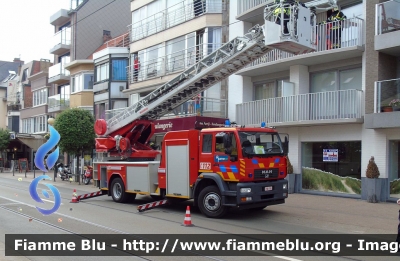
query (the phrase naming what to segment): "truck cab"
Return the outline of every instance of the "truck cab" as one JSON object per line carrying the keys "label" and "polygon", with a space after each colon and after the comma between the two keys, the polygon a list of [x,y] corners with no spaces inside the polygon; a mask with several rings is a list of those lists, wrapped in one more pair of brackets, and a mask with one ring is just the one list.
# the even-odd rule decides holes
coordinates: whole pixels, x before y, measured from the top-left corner
{"label": "truck cab", "polygon": [[163,142],[158,178],[160,189],[167,198],[194,199],[194,205],[198,206],[203,214],[208,217],[217,218],[224,216],[230,208],[245,209],[262,209],[269,205],[282,204],[287,196],[287,182],[285,178],[287,174],[287,160],[286,155],[288,140],[282,142],[280,135],[272,128],[225,127],[227,128],[216,128],[170,132],[165,135]]}

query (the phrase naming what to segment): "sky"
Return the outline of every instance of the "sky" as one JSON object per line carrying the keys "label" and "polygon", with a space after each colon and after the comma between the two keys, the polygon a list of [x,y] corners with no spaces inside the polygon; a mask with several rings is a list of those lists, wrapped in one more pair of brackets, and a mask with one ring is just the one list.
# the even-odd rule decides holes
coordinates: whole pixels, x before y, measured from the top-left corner
{"label": "sky", "polygon": [[70,0],[0,0],[0,33],[1,37],[0,44],[0,60],[5,61],[13,61],[14,58],[19,58],[27,63],[33,60],[48,59],[52,62],[54,57],[49,52],[54,34],[54,26],[50,24],[50,17],[61,9],[69,9],[70,4]]}

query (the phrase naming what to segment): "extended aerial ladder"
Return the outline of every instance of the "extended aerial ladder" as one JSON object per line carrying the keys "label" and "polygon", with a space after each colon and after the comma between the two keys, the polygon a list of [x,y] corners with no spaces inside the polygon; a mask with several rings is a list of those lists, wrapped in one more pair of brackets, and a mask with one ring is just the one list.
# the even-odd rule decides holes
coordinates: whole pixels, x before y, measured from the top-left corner
{"label": "extended aerial ladder", "polygon": [[[314,32],[316,24],[314,12],[305,6],[294,3],[288,4],[282,2],[278,4],[267,5],[264,11],[265,26],[255,25],[244,36],[234,38],[215,51],[188,68],[173,79],[150,93],[142,99],[108,120],[98,119],[95,124],[95,131],[98,136],[96,140],[96,151],[109,154],[103,158],[113,158],[117,160],[125,159],[134,161],[149,160],[154,160],[160,152],[150,148],[147,144],[154,132],[154,125],[153,121],[161,117],[215,84],[233,74],[271,50],[278,49],[295,54],[301,54],[315,51],[315,36]],[[291,29],[289,33],[283,34],[283,25],[275,22],[277,16],[273,11],[276,7],[291,8],[289,23]],[[283,10],[279,15],[283,18]]]}

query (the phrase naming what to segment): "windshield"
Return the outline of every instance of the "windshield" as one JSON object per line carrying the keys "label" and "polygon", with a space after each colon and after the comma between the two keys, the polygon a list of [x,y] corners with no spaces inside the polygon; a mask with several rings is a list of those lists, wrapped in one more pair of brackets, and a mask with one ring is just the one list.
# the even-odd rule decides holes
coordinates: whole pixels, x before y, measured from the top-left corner
{"label": "windshield", "polygon": [[239,132],[240,143],[245,154],[250,155],[260,156],[265,155],[273,155],[282,154],[283,152],[282,144],[279,136],[277,133],[257,132]]}

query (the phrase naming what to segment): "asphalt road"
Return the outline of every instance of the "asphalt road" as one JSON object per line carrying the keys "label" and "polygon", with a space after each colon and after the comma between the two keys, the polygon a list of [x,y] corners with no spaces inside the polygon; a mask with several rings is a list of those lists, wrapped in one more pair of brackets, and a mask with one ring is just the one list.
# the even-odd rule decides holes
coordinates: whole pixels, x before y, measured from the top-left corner
{"label": "asphalt road", "polygon": [[[182,226],[185,216],[186,206],[190,205],[190,201],[151,210],[140,213],[136,210],[137,205],[147,203],[152,201],[150,197],[138,196],[134,203],[120,204],[113,202],[111,197],[103,196],[82,201],[78,203],[70,203],[73,189],[77,188],[77,195],[97,191],[93,186],[75,185],[65,181],[44,181],[39,184],[39,188],[44,189],[46,183],[53,184],[60,192],[62,199],[62,205],[56,213],[46,216],[42,215],[34,208],[39,205],[30,196],[28,186],[33,179],[1,173],[0,182],[0,260],[144,260],[244,260],[287,260],[291,261],[306,260],[314,261],[324,259],[324,261],[349,260],[398,260],[398,257],[342,257],[326,256],[322,257],[266,256],[247,257],[233,256],[199,256],[184,257],[164,256],[152,257],[148,256],[112,257],[37,257],[33,256],[21,257],[5,256],[4,250],[5,234],[335,234],[340,233],[361,234],[376,233],[381,234],[394,233],[393,228],[397,228],[397,218],[392,212],[397,213],[398,209],[395,204],[384,203],[372,204],[350,199],[315,196],[300,194],[292,194],[285,204],[268,207],[261,211],[235,211],[231,213],[225,219],[209,219],[203,216],[197,208],[191,207],[191,216],[193,227]],[[51,195],[42,207],[49,209],[53,206]]]}

